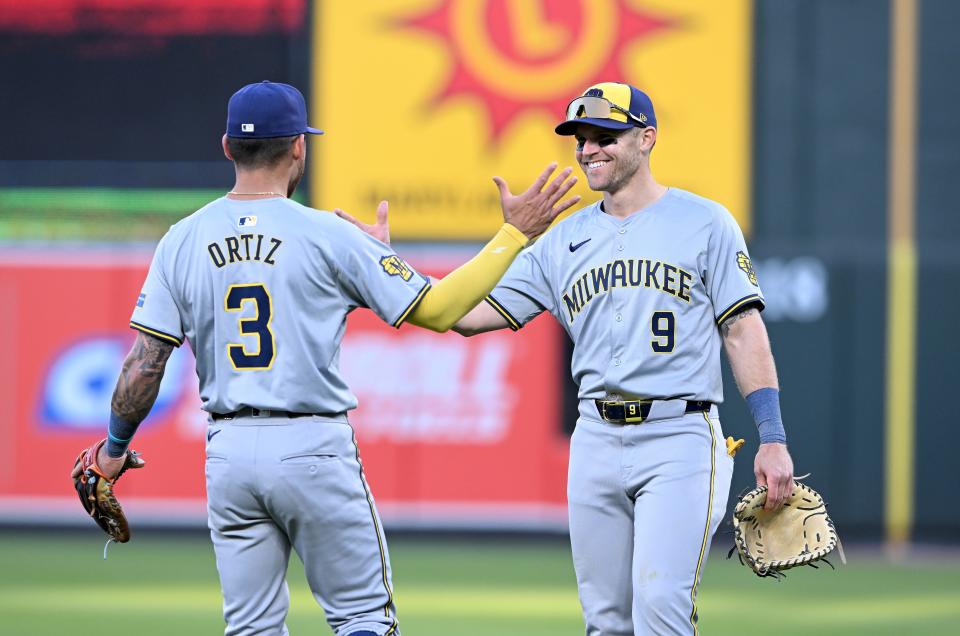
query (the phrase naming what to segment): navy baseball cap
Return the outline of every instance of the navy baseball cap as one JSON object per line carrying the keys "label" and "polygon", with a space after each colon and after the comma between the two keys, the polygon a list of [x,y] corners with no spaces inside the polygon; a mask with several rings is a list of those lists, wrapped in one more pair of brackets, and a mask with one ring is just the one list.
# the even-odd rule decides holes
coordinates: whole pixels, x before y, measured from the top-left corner
{"label": "navy baseball cap", "polygon": [[587,89],[583,94],[568,105],[566,116],[567,120],[558,125],[554,131],[559,135],[575,135],[578,124],[588,124],[608,129],[623,130],[635,127],[656,127],[656,119],[652,102],[648,95],[628,84],[608,82],[594,85]]}
{"label": "navy baseball cap", "polygon": [[227,129],[226,133],[228,137],[253,139],[295,136],[303,133],[323,134],[323,131],[308,126],[305,101],[301,92],[291,85],[263,80],[259,83],[250,84],[245,86],[232,95],[228,104]]}

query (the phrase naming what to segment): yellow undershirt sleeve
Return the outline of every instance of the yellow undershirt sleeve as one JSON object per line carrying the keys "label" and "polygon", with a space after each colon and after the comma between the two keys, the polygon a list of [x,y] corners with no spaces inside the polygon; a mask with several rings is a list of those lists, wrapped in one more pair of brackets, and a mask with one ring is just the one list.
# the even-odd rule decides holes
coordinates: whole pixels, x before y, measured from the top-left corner
{"label": "yellow undershirt sleeve", "polygon": [[527,237],[515,227],[505,223],[487,245],[473,258],[433,285],[409,317],[407,322],[438,332],[446,332],[489,294],[528,241]]}

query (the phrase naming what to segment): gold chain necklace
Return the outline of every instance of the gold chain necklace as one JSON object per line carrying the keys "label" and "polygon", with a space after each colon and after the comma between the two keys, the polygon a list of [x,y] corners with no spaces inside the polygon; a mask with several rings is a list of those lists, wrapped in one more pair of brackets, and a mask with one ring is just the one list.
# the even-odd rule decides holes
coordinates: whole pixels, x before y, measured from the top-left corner
{"label": "gold chain necklace", "polygon": [[227,193],[228,195],[245,196],[264,196],[268,195],[277,196],[286,196],[284,194],[277,192],[270,191],[262,192],[237,192],[232,190]]}

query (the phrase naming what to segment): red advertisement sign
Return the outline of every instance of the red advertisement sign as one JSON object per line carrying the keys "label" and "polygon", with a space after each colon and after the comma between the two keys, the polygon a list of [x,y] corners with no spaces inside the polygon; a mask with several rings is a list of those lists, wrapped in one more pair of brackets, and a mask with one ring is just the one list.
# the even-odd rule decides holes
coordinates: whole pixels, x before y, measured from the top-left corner
{"label": "red advertisement sign", "polygon": [[[567,440],[560,428],[559,379],[567,372],[560,356],[560,330],[551,319],[537,320],[518,335],[506,330],[466,339],[452,333],[440,335],[406,325],[398,331],[382,323],[371,311],[359,310],[350,316],[340,364],[361,405],[351,415],[367,474],[387,522],[418,524],[557,524],[563,521]],[[67,476],[80,447],[105,434],[111,394],[134,333],[125,326],[149,264],[149,253],[86,252],[65,256],[61,253],[9,252],[0,257],[0,289],[8,307],[0,316],[3,333],[14,334],[0,363],[0,496],[0,516],[42,521],[81,514]],[[172,354],[156,405],[138,431],[134,445],[147,460],[147,468],[124,479],[118,489],[134,517],[196,522],[204,516],[203,446],[207,423],[200,406],[192,352],[186,345]],[[434,275],[448,270],[443,263],[414,262]]]}

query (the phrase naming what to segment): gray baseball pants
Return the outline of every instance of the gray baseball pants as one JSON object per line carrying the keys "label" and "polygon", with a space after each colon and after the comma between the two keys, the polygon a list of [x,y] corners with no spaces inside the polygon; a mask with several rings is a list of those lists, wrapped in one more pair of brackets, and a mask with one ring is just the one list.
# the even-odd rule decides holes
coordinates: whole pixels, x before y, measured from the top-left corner
{"label": "gray baseball pants", "polygon": [[226,636],[285,635],[289,597],[286,576],[291,547],[304,564],[309,587],[337,636],[366,631],[381,635],[398,636],[388,552],[379,516],[364,476],[353,431],[345,417],[246,417],[209,422],[206,467],[208,521],[223,593]]}
{"label": "gray baseball pants", "polygon": [[684,413],[684,400],[655,402],[647,420],[640,424],[614,424],[601,421],[591,401],[588,408],[581,404],[580,415],[572,437],[568,481],[569,520],[573,558],[588,636],[697,635],[696,590],[713,535],[725,512],[734,462],[727,452],[715,405],[709,413]]}

